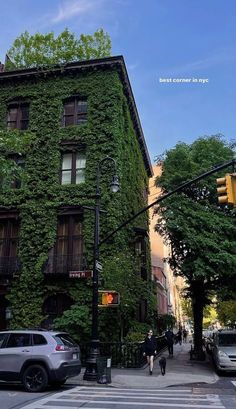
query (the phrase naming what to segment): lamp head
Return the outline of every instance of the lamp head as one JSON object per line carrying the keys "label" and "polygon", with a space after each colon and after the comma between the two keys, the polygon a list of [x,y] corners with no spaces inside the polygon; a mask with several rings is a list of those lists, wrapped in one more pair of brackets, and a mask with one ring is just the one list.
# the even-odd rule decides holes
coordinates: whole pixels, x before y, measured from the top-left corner
{"label": "lamp head", "polygon": [[110,187],[111,185],[111,190],[114,194],[115,193],[119,191],[119,182],[118,177],[119,176],[115,175],[112,177],[112,181]]}

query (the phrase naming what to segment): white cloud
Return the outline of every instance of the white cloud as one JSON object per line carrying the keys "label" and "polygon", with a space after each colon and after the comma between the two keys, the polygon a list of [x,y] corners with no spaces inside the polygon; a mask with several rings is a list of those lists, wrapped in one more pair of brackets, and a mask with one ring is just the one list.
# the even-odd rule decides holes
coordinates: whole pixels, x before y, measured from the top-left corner
{"label": "white cloud", "polygon": [[228,47],[223,49],[218,50],[207,57],[201,60],[197,60],[189,63],[182,66],[174,67],[165,71],[165,75],[177,75],[186,74],[190,73],[191,74],[194,72],[202,70],[206,70],[212,67],[217,66],[221,64],[230,63],[230,62],[235,60],[235,53],[232,47]]}
{"label": "white cloud", "polygon": [[94,12],[94,9],[99,7],[103,2],[104,4],[104,0],[66,0],[68,1],[63,1],[59,7],[57,14],[53,17],[51,18],[51,22],[53,23],[57,23],[68,20],[76,16],[89,13],[92,9]]}
{"label": "white cloud", "polygon": [[132,63],[134,64],[130,63],[132,64],[127,64],[127,67],[129,71],[132,71],[136,69],[137,67],[138,69],[139,63]]}

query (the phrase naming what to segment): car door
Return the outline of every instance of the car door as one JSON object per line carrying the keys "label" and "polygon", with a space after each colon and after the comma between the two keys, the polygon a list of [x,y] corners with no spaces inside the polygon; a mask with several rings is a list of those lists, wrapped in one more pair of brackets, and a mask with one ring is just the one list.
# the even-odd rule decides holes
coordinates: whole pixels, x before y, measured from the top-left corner
{"label": "car door", "polygon": [[29,333],[17,332],[13,332],[9,334],[8,338],[0,349],[0,371],[2,378],[5,373],[5,378],[14,380],[18,378],[20,372],[24,362],[30,358],[32,354],[32,349],[31,334]]}

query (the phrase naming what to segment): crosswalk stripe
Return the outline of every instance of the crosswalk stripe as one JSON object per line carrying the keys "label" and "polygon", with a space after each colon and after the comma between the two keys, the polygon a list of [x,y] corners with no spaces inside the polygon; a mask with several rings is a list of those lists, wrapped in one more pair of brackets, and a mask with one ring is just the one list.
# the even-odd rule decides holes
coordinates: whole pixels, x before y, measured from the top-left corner
{"label": "crosswalk stripe", "polygon": [[[143,393],[145,394],[138,393],[140,394],[130,392],[119,394],[115,392],[117,391],[108,391],[98,394],[96,392],[90,391],[88,392],[84,390],[83,390],[79,392],[80,397],[81,396],[90,396],[97,397],[102,396],[117,397],[126,398],[133,397],[133,396],[145,399],[152,399],[156,397],[163,398],[161,397],[165,397],[168,399],[175,399],[179,400],[183,398],[183,400],[186,400],[186,398],[191,398],[191,400],[194,395],[194,399],[197,398],[201,400],[213,399],[217,399],[218,395],[208,394],[210,395],[205,395],[206,397],[202,397],[205,396],[201,394],[195,394],[193,395],[189,393],[187,394],[175,395],[174,398],[172,393],[170,392],[163,394],[165,393]],[[73,392],[73,395],[74,395],[78,395],[78,392]],[[68,396],[72,395],[72,394],[69,394],[65,393],[64,396],[68,395]]]}
{"label": "crosswalk stripe", "polygon": [[[179,407],[190,408],[202,408],[225,409],[224,405],[218,404],[211,404],[211,403],[207,405],[203,404],[197,405],[199,404],[186,404],[182,403],[178,404],[174,403],[152,402],[142,402],[136,401],[126,402],[112,400],[112,401],[105,400],[107,401],[99,400],[99,401],[88,399],[90,400],[76,399],[76,401],[75,401],[67,399],[63,399],[60,402],[80,403],[99,404],[109,405],[112,404],[112,405],[116,404],[123,405],[152,406],[160,406],[173,407],[175,408],[179,406]],[[50,409],[52,409],[54,405],[51,405],[51,402],[58,402],[58,399],[50,399],[50,397],[48,401],[50,404]],[[71,409],[73,409],[76,407],[71,406]]]}
{"label": "crosswalk stripe", "polygon": [[[163,395],[142,396],[138,396],[140,399],[151,400],[157,399],[162,400],[171,400],[186,401],[186,398],[191,398],[191,400],[202,401],[215,401],[220,402],[218,397],[215,395],[207,396],[197,395],[193,394],[195,395],[188,395],[184,397],[174,396],[174,397]],[[110,398],[112,397],[123,399],[133,399],[133,397],[137,397],[137,395],[136,394],[124,395],[113,393],[105,395],[99,394],[80,393],[78,396],[91,398],[90,397],[96,398],[99,397],[106,397],[106,396]],[[67,399],[65,398],[67,397],[63,398],[63,401]],[[197,396],[202,396],[200,397]]]}
{"label": "crosswalk stripe", "polygon": [[234,386],[236,387],[236,381],[231,381]]}
{"label": "crosswalk stripe", "polygon": [[[92,390],[90,391],[96,390],[100,390],[98,391],[105,390],[126,391],[127,391],[131,390],[131,389],[126,388],[102,387],[88,387],[80,386],[72,389],[71,390],[71,391],[78,390]],[[191,388],[183,389],[147,389],[138,389],[132,388],[132,391],[133,392],[139,392],[137,391],[143,392],[154,391],[161,392],[165,392],[169,391],[179,393],[185,392],[189,392],[189,394],[192,390]]]}

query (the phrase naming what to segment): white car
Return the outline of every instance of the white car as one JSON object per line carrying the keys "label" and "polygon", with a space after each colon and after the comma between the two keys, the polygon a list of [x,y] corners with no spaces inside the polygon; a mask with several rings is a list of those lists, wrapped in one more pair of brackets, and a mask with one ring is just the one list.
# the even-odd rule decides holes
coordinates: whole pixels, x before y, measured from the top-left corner
{"label": "white car", "polygon": [[212,356],[214,364],[218,372],[229,371],[236,371],[236,330],[218,330],[214,335],[214,339],[212,345]]}
{"label": "white car", "polygon": [[5,381],[17,381],[22,382],[27,392],[41,392],[46,389],[48,384],[61,385],[70,377],[77,376],[81,371],[80,348],[65,332],[38,330],[10,330],[0,332],[0,380]]}

